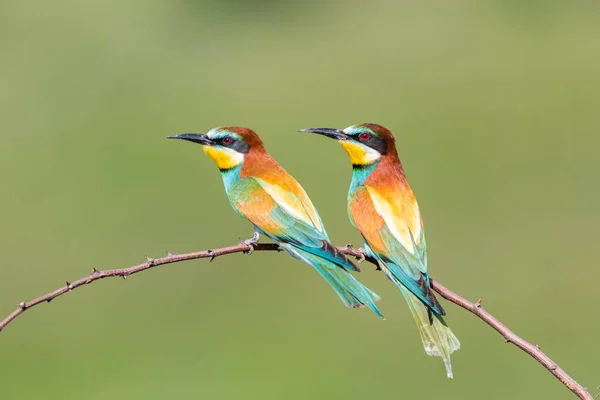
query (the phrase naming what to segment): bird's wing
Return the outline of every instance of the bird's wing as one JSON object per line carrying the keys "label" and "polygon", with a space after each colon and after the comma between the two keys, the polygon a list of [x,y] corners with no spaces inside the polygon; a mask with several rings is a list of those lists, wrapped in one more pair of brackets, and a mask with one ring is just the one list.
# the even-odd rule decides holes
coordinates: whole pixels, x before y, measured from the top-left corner
{"label": "bird's wing", "polygon": [[326,259],[343,268],[357,270],[358,268],[353,264],[331,244],[318,214],[312,203],[302,188],[294,181],[293,192],[289,187],[285,187],[257,177],[249,177],[238,180],[230,190],[229,195],[233,205],[240,213],[273,239],[290,244],[298,248]]}
{"label": "bird's wing", "polygon": [[384,221],[380,234],[386,248],[393,258],[408,259],[411,272],[427,274],[426,251],[426,245],[421,217],[418,205],[412,192],[406,193],[390,193],[386,196],[382,195],[377,189],[371,186],[365,186],[376,212]]}
{"label": "bird's wing", "polygon": [[312,231],[318,232],[323,238],[327,239],[327,235],[324,228],[323,224],[317,211],[310,199],[302,187],[288,175],[288,179],[282,181],[283,185],[272,182],[266,179],[254,178],[260,185],[275,201],[288,214],[301,222],[306,226],[311,228]]}
{"label": "bird's wing", "polygon": [[413,195],[405,196],[401,193],[390,192],[388,196],[382,195],[375,187],[365,186],[365,189],[360,189],[355,193],[350,209],[354,223],[368,243],[372,253],[389,271],[391,279],[401,284],[422,301],[435,311],[443,316],[443,310],[435,298],[429,286],[429,278],[427,274],[427,264],[426,245],[422,223],[418,207]]}

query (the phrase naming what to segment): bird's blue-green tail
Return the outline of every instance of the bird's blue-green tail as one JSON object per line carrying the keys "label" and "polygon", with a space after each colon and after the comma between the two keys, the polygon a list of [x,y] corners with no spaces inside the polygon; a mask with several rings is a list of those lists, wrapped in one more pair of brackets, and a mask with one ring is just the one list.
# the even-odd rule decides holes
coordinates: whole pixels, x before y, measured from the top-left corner
{"label": "bird's blue-green tail", "polygon": [[445,325],[437,318],[430,319],[428,308],[415,296],[401,284],[397,284],[401,292],[406,300],[417,325],[426,353],[432,356],[440,356],[444,362],[448,378],[453,377],[450,355],[455,351],[460,349],[460,343],[449,327]]}
{"label": "bird's blue-green tail", "polygon": [[381,318],[385,318],[374,303],[381,299],[378,295],[363,285],[353,276],[347,271],[328,260],[305,251],[289,244],[282,244],[279,245],[294,257],[297,258],[310,265],[326,280],[335,291],[345,305],[354,308],[361,308],[367,306]]}

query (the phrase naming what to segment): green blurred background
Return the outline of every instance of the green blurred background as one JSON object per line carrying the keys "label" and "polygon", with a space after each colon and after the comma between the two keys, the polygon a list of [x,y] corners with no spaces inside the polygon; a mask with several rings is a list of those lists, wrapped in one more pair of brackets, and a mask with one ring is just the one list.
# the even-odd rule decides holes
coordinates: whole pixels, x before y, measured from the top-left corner
{"label": "green blurred background", "polygon": [[[335,143],[294,132],[308,126],[342,127],[361,122],[379,122],[395,131],[399,150],[425,216],[432,276],[469,299],[483,298],[484,306],[523,337],[537,344],[594,394],[600,382],[599,248],[600,10],[596,2],[521,1],[313,2],[267,0],[48,2],[22,0],[0,3],[0,180],[0,251],[0,314],[6,315],[20,303],[97,269],[124,267],[170,252],[183,252],[232,244],[251,234],[251,227],[230,209],[216,169],[197,146],[164,140],[167,135],[226,125],[249,125],[262,135],[269,150],[303,185],[319,209],[334,242],[361,244],[347,221],[345,199],[351,171],[345,155]],[[0,334],[0,385],[3,399],[317,399],[412,398],[474,399],[571,398],[571,394],[543,368],[469,313],[445,302],[448,319],[464,348],[453,356],[455,380],[446,380],[441,359],[425,356],[416,329],[402,297],[382,276],[366,265],[360,279],[383,296],[384,322],[365,310],[346,309],[313,270],[283,254],[257,253],[166,266],[123,280],[105,280],[29,311]]]}

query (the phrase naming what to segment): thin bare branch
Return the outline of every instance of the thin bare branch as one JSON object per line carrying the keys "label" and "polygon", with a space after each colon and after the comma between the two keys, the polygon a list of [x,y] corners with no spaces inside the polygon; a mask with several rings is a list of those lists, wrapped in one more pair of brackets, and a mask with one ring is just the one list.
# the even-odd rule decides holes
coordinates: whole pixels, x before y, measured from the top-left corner
{"label": "thin bare branch", "polygon": [[[26,302],[21,302],[13,312],[0,322],[0,332],[12,321],[27,310],[44,302],[49,302],[60,296],[70,292],[79,287],[101,279],[112,277],[120,277],[124,279],[136,273],[158,266],[188,260],[204,258],[208,258],[212,261],[215,258],[222,255],[251,251],[250,245],[241,243],[233,246],[182,254],[172,254],[168,252],[166,257],[158,258],[154,259],[147,257],[146,262],[131,267],[120,269],[98,270],[97,268],[93,268],[91,273],[87,276],[72,282],[66,282],[65,285],[49,293]],[[261,251],[275,251],[279,249],[278,245],[271,243],[262,243],[254,246],[254,250]]]}
{"label": "thin bare branch", "polygon": [[472,313],[484,321],[495,330],[503,336],[506,342],[514,345],[528,354],[536,360],[576,395],[581,399],[592,400],[593,398],[589,392],[572,378],[541,350],[539,346],[531,344],[517,335],[502,323],[481,307],[481,297],[477,302],[473,303],[448,289],[438,282],[432,280],[432,288],[445,299]]}
{"label": "thin bare branch", "polygon": [[[66,282],[65,285],[51,292],[26,302],[21,302],[15,310],[0,322],[0,331],[25,311],[44,302],[49,302],[55,298],[98,280],[111,277],[120,277],[125,279],[130,275],[162,265],[194,259],[207,258],[211,261],[220,256],[235,253],[251,253],[255,251],[279,251],[279,245],[272,243],[261,243],[251,246],[242,242],[233,246],[182,254],[172,254],[167,251],[167,256],[154,259],[147,257],[146,262],[131,267],[120,269],[100,270],[93,268],[91,273],[87,276],[72,282]],[[511,343],[531,356],[543,366],[571,391],[581,399],[588,400],[594,399],[589,392],[572,378],[541,350],[539,346],[531,344],[515,334],[507,327],[481,307],[481,297],[474,303],[460,296],[436,281],[431,280],[432,288],[445,299],[474,314],[503,336],[507,343]],[[364,260],[374,264],[377,268],[377,262],[372,258],[367,256],[360,250],[349,246],[337,248],[342,253],[355,257],[360,263]]]}

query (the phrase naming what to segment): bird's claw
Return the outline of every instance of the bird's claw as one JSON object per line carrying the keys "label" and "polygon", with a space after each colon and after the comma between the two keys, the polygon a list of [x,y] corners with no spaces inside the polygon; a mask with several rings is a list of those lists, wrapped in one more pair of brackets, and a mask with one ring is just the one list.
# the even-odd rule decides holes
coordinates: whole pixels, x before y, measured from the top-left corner
{"label": "bird's claw", "polygon": [[250,248],[246,251],[244,251],[244,253],[249,255],[253,253],[258,242],[260,237],[259,233],[255,231],[252,237],[252,238],[245,240],[240,241],[240,243],[244,244]]}
{"label": "bird's claw", "polygon": [[366,257],[365,252],[366,252],[364,248],[358,248],[358,253],[356,256],[357,262],[360,263],[364,262],[366,259]]}
{"label": "bird's claw", "polygon": [[242,243],[248,246],[249,249],[245,251],[244,252],[244,253],[249,255],[253,253],[255,249],[256,242],[254,242],[250,240],[244,240]]}

